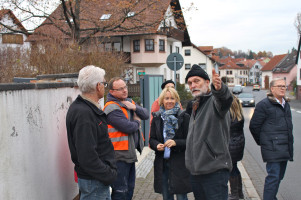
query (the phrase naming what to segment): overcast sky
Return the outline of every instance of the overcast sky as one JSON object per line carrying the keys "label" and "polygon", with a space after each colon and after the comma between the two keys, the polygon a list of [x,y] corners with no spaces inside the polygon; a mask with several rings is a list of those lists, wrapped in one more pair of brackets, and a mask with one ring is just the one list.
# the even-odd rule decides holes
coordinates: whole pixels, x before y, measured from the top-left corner
{"label": "overcast sky", "polygon": [[[180,4],[184,9],[184,15],[189,34],[192,42],[198,46],[213,46],[216,48],[224,46],[232,50],[241,50],[246,52],[251,50],[257,53],[259,51],[270,51],[275,55],[286,53],[294,47],[297,49],[298,39],[297,31],[294,25],[294,22],[298,12],[301,13],[301,0],[214,0],[180,0]],[[195,5],[187,12],[185,9],[189,7],[192,1]]]}

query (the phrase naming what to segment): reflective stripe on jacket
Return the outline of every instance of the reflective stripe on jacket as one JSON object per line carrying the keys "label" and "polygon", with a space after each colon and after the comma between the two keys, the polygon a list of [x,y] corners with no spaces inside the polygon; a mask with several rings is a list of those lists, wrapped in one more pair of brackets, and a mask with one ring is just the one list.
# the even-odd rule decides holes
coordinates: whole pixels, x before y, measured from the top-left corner
{"label": "reflective stripe on jacket", "polygon": [[[109,138],[110,138],[114,148],[114,150],[129,150],[129,145],[128,134],[122,132],[115,129],[112,125],[108,124],[108,128]],[[113,101],[110,101],[106,103],[103,109],[105,109],[108,105],[113,104],[118,105],[128,120],[129,118],[129,114],[127,110],[123,107],[122,107],[117,103]],[[136,104],[134,103],[136,102],[132,101],[133,104]]]}

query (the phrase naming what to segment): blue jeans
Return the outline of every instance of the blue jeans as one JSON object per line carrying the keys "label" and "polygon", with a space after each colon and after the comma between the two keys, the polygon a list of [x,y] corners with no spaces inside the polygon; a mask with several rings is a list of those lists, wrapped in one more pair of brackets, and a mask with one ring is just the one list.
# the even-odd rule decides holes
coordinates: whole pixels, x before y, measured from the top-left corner
{"label": "blue jeans", "polygon": [[81,192],[80,196],[80,200],[111,200],[110,194],[110,190],[109,186],[105,186],[104,184],[97,180],[90,180],[82,179],[78,178],[78,184],[80,192]]}
{"label": "blue jeans", "polygon": [[228,182],[230,173],[227,169],[223,169],[209,174],[199,175],[191,175],[190,180],[191,178],[192,189],[196,200],[227,200],[228,198]]}
{"label": "blue jeans", "polygon": [[277,198],[276,196],[278,192],[279,186],[281,181],[284,177],[287,165],[287,161],[282,161],[284,162],[267,162],[266,167],[267,172],[268,174],[265,180],[264,190],[263,199],[266,200],[277,200]]}
{"label": "blue jeans", "polygon": [[[168,187],[169,189],[169,173],[170,163],[166,160],[164,158],[163,165],[163,169],[162,186],[162,192],[163,200],[174,200],[174,195],[170,193]],[[177,200],[188,200],[186,192],[185,194],[176,194]]]}
{"label": "blue jeans", "polygon": [[134,191],[136,174],[135,167],[135,163],[127,163],[123,161],[117,161],[116,166],[117,164],[117,178],[113,184],[112,185],[112,195],[111,193],[112,200],[131,200],[133,196]]}

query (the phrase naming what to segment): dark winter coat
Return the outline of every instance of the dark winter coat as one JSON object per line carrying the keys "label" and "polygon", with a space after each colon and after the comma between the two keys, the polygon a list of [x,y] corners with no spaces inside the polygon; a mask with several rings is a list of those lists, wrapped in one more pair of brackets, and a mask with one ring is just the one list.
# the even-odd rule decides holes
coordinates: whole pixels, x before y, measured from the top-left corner
{"label": "dark winter coat", "polygon": [[114,149],[108,134],[107,121],[105,113],[95,105],[89,101],[84,99],[79,95],[76,100],[71,104],[66,117],[66,122],[68,141],[72,161],[75,165],[75,170],[79,178],[83,179],[94,180],[94,179],[99,181],[106,185],[113,183],[117,176],[116,162],[114,156]]}
{"label": "dark winter coat", "polygon": [[243,131],[244,125],[244,118],[238,122],[237,117],[233,122],[231,118],[230,133],[230,138],[229,149],[232,161],[232,163],[236,163],[241,160],[242,160],[244,152],[245,143],[244,130]]}
{"label": "dark winter coat", "polygon": [[[185,158],[186,140],[188,129],[190,116],[183,111],[179,111],[177,116],[178,120],[178,128],[173,139],[176,143],[176,146],[172,147],[170,156],[169,160],[170,164],[169,177],[169,191],[174,194],[188,193],[192,191],[190,184],[189,177],[190,175],[188,171],[185,166]],[[156,154],[154,164],[154,190],[158,193],[162,193],[162,188],[163,166],[163,161],[164,151],[157,151],[157,145],[161,143],[164,144],[163,131],[163,121],[159,112],[157,112],[152,114],[154,117],[151,125],[150,138],[149,142],[150,148],[154,150]]]}
{"label": "dark winter coat", "polygon": [[277,102],[273,96],[269,96],[260,102],[256,106],[252,119],[251,119],[249,128],[257,144],[261,146],[261,150],[262,156],[264,162],[270,162],[293,161],[293,144],[294,140],[292,131],[293,131],[292,117],[289,103],[286,101],[284,108]]}

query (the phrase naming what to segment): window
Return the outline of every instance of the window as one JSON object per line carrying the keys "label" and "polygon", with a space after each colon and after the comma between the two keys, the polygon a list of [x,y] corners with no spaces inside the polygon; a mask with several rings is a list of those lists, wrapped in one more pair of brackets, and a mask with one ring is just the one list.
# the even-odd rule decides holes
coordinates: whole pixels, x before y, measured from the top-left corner
{"label": "window", "polygon": [[191,68],[191,64],[185,64],[185,68],[186,70],[190,70]]}
{"label": "window", "polygon": [[227,69],[227,75],[232,75],[232,71],[230,70],[228,71]]}
{"label": "window", "polygon": [[111,43],[105,43],[105,51],[109,52],[110,51],[112,50],[112,46]]}
{"label": "window", "polygon": [[165,51],[165,40],[161,40],[160,38],[159,43],[159,51]]}
{"label": "window", "polygon": [[191,54],[191,50],[190,49],[186,49],[185,52],[185,56],[190,56]]}
{"label": "window", "polygon": [[253,72],[250,72],[250,76],[253,76]]}
{"label": "window", "polygon": [[240,75],[242,75],[242,71],[240,71]]}
{"label": "window", "polygon": [[100,18],[101,21],[104,21],[110,19],[111,15],[112,14],[103,14]]}
{"label": "window", "polygon": [[170,54],[173,52],[172,47],[172,45],[170,45]]}
{"label": "window", "polygon": [[207,71],[206,66],[206,64],[204,63],[199,63],[199,66],[205,71]]}
{"label": "window", "polygon": [[[73,19],[71,17],[69,20],[71,24],[73,23]],[[67,20],[64,22],[68,23]]]}
{"label": "window", "polygon": [[154,40],[152,39],[145,39],[145,51],[154,51]]}
{"label": "window", "polygon": [[121,51],[121,46],[120,42],[114,42],[113,45],[113,50],[119,52]]}
{"label": "window", "polygon": [[180,49],[179,47],[176,47],[176,53],[179,53]]}
{"label": "window", "polygon": [[23,44],[24,40],[23,42],[23,35],[19,34],[3,34],[2,37],[2,43],[5,44]]}
{"label": "window", "polygon": [[133,17],[135,14],[135,12],[128,12],[127,17]]}
{"label": "window", "polygon": [[133,48],[134,52],[140,52],[140,40],[134,40],[133,43],[133,47],[134,49]]}

